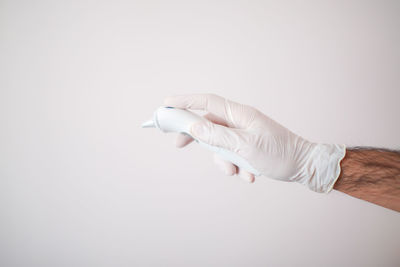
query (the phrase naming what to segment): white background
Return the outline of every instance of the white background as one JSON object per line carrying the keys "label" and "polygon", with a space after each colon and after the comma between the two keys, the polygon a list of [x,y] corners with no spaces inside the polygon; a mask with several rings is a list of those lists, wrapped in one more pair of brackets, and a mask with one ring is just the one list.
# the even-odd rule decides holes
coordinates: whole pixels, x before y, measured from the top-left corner
{"label": "white background", "polygon": [[397,1],[98,1],[0,1],[0,266],[400,266],[400,214],[337,192],[326,195],[314,193],[299,185],[259,178],[255,184],[248,184],[236,177],[225,177],[213,163],[211,154],[194,144],[181,150],[174,148],[174,135],[165,135],[153,129],[139,129],[140,124],[149,117],[167,95],[208,92],[219,94],[236,101],[253,105],[296,133],[315,142],[338,143],[399,149],[400,49],[400,5]]}

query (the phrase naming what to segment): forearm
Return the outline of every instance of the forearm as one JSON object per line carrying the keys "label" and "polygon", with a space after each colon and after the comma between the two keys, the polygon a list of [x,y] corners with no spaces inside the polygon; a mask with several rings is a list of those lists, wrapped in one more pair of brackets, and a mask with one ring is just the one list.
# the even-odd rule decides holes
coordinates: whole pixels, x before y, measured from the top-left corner
{"label": "forearm", "polygon": [[341,173],[337,181],[334,186],[334,189],[350,195],[376,204],[393,210],[400,211],[400,153],[396,151],[368,148],[355,148],[353,149],[347,149],[345,158],[341,162]]}

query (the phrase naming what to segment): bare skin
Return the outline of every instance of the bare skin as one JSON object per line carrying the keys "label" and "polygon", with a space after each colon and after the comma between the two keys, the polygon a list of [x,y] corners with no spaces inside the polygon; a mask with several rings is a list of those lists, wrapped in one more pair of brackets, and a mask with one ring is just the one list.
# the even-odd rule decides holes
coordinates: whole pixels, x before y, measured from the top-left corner
{"label": "bare skin", "polygon": [[384,207],[400,212],[400,153],[396,151],[368,148],[355,148],[347,150],[345,158],[341,162],[341,173],[337,181],[334,186],[334,189],[360,199],[365,200]]}

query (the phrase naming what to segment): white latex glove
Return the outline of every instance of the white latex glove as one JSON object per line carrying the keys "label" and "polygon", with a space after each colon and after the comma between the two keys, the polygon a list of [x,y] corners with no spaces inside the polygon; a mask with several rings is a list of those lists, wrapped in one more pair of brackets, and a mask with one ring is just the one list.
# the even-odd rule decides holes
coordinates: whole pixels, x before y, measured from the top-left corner
{"label": "white latex glove", "polygon": [[[205,116],[209,121],[194,124],[191,128],[192,136],[210,145],[222,147],[236,153],[245,159],[265,176],[279,180],[300,183],[317,192],[330,192],[340,173],[340,162],[345,154],[345,145],[313,143],[293,133],[256,109],[252,107],[234,102],[212,94],[198,94],[192,95],[171,96],[165,99],[164,105],[180,108],[209,111]],[[254,182],[254,175],[238,168],[234,165],[216,156],[215,161],[229,175],[238,174],[249,182]],[[190,143],[193,139],[185,135],[179,135],[177,141],[176,146],[182,147]]]}

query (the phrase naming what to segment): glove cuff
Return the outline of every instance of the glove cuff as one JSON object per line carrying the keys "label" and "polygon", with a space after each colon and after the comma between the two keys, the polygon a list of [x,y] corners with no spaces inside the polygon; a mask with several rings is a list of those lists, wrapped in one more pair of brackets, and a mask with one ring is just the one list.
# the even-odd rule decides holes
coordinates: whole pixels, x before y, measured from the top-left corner
{"label": "glove cuff", "polygon": [[329,193],[332,189],[335,183],[340,175],[341,170],[340,163],[344,157],[346,152],[346,146],[337,144],[316,144],[310,155],[308,160],[303,171],[303,178],[299,182],[305,185],[310,189],[316,192],[323,193]]}

